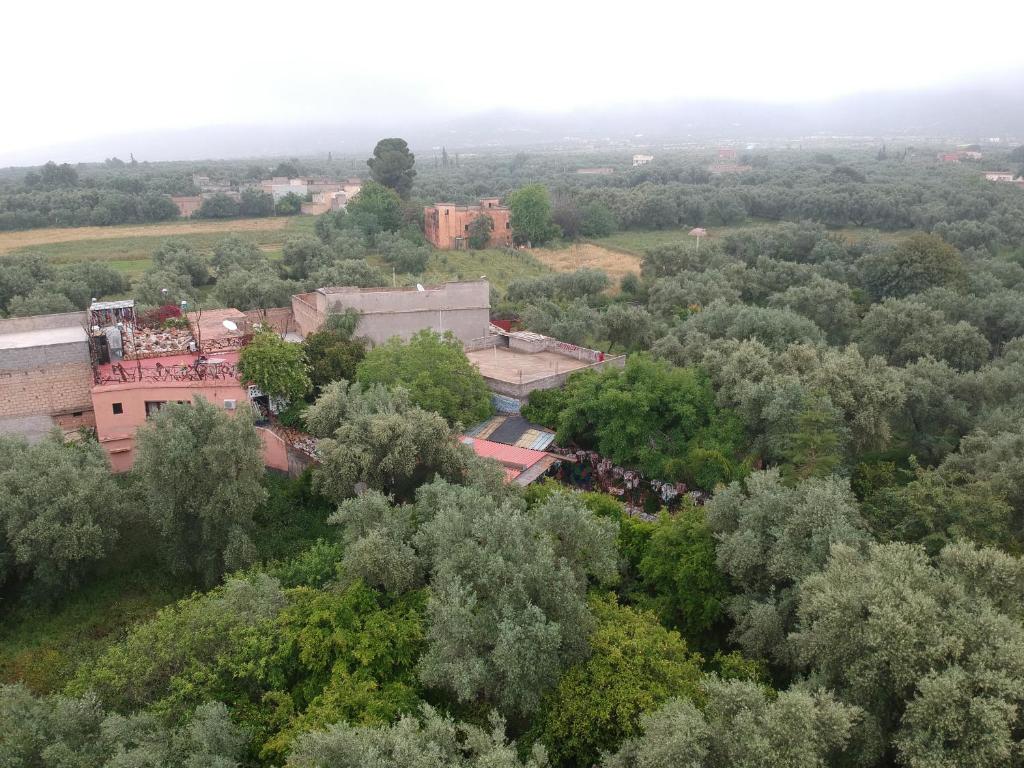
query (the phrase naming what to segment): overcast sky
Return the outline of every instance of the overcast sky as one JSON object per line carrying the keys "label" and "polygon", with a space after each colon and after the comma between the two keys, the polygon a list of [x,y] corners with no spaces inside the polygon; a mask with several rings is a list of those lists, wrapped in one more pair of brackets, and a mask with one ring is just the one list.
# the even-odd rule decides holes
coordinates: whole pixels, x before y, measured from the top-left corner
{"label": "overcast sky", "polygon": [[816,100],[862,91],[927,87],[1024,67],[1024,0],[1005,0],[976,4],[938,0],[788,0],[702,4],[677,0],[585,1],[542,0],[413,2],[338,0],[329,3],[244,0],[149,2],[110,0],[9,1],[0,12],[4,118],[0,123],[0,154],[107,135],[228,124],[325,122],[467,114],[497,108],[542,111],[686,98]]}

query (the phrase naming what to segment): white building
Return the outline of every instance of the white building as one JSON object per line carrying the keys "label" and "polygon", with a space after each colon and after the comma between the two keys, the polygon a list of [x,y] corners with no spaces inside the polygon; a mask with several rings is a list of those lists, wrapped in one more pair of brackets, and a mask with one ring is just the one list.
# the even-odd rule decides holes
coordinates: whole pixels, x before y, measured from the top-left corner
{"label": "white building", "polygon": [[648,164],[653,161],[654,157],[653,155],[635,154],[632,159],[632,163],[633,167],[637,167],[642,166]]}

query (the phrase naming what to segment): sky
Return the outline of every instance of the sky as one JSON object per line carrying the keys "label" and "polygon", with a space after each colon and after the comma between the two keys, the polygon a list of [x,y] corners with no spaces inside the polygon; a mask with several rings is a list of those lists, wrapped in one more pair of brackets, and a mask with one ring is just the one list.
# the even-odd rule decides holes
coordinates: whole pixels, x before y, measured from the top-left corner
{"label": "sky", "polygon": [[5,119],[0,122],[0,156],[107,135],[229,125],[366,122],[367,118],[420,121],[507,108],[534,113],[651,102],[712,98],[784,102],[823,100],[859,92],[928,88],[993,73],[1024,70],[1024,50],[1017,32],[1024,27],[1024,1],[996,0],[977,5],[941,0],[836,0],[706,3],[672,0],[578,1],[548,0],[409,2],[402,0],[304,2],[214,0],[165,2],[55,0],[5,3],[0,30],[0,68]]}

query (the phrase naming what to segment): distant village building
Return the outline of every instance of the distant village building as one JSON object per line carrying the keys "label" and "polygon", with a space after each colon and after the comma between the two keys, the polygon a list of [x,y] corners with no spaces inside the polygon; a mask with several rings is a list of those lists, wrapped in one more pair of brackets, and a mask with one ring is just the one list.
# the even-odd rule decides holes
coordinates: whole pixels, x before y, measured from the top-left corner
{"label": "distant village building", "polygon": [[201,207],[203,200],[202,196],[197,195],[195,196],[172,196],[171,199],[178,208],[180,217],[185,218],[190,218]]}
{"label": "distant village building", "polygon": [[580,168],[576,170],[576,173],[580,175],[609,175],[614,174],[614,168],[610,167],[592,167],[590,168]]}
{"label": "distant village building", "polygon": [[447,203],[440,203],[424,208],[424,229],[427,240],[437,248],[447,250],[467,249],[471,223],[480,216],[488,216],[493,224],[488,247],[507,247],[512,245],[512,235],[510,219],[510,209],[501,205],[499,198],[486,198],[481,200],[479,205],[471,206],[463,206]]}
{"label": "distant village building", "polygon": [[752,170],[752,166],[744,164],[718,162],[708,166],[707,169],[712,175],[733,174],[739,174],[748,172]]}
{"label": "distant village building", "polygon": [[350,200],[358,194],[361,189],[361,182],[357,180],[351,180],[341,183],[308,183],[307,187],[311,193],[312,201],[302,203],[301,213],[305,214],[318,215],[331,211],[344,210]]}
{"label": "distant village building", "polygon": [[956,152],[951,152],[949,153],[939,153],[937,157],[940,162],[945,163],[959,163],[961,160],[960,153]]}
{"label": "distant village building", "polygon": [[983,173],[986,180],[998,182],[1014,182],[1015,174],[1011,172],[993,171],[987,171]]}
{"label": "distant village building", "polygon": [[632,160],[632,167],[639,167],[651,163],[654,159],[654,155],[638,154],[634,154]]}
{"label": "distant village building", "polygon": [[376,345],[396,336],[407,339],[420,330],[429,329],[439,333],[450,331],[461,341],[465,342],[488,335],[490,308],[490,286],[486,278],[474,281],[451,282],[436,286],[401,288],[384,288],[326,287],[292,297],[292,310],[296,329],[300,335],[305,336],[318,330],[330,315],[352,309],[361,313],[355,334],[364,337]]}
{"label": "distant village building", "polygon": [[735,161],[737,156],[736,150],[732,148],[719,148],[717,153],[719,161]]}

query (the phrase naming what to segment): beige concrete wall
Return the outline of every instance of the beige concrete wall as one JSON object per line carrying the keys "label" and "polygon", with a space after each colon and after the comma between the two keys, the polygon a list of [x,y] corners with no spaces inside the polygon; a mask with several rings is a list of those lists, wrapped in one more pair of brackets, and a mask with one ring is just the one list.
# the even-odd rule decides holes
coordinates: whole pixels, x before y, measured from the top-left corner
{"label": "beige concrete wall", "polygon": [[303,335],[313,332],[322,325],[328,314],[354,309],[361,315],[356,334],[378,344],[396,336],[407,339],[420,330],[428,329],[441,333],[449,330],[462,342],[488,335],[490,310],[490,289],[487,280],[446,283],[420,292],[415,289],[364,289],[352,288],[326,289],[293,297],[293,312],[296,324]]}

